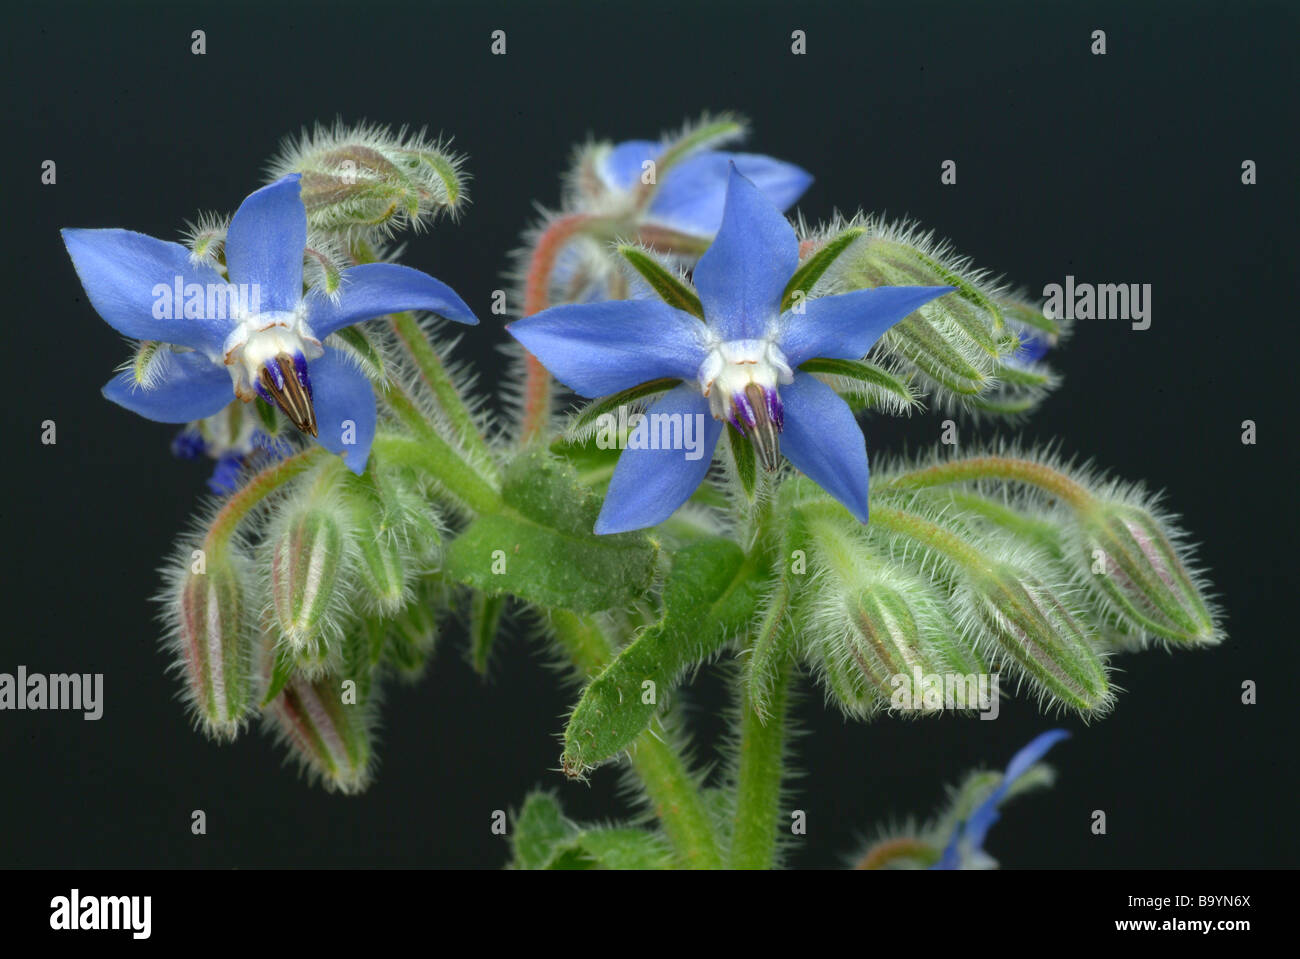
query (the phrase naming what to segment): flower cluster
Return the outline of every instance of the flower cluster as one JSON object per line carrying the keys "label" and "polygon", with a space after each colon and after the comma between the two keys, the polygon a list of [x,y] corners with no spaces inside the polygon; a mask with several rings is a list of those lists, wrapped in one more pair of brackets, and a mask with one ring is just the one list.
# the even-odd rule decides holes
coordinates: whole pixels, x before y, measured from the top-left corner
{"label": "flower cluster", "polygon": [[[782,795],[792,687],[807,673],[847,716],[974,714],[996,719],[1003,687],[1036,696],[1044,707],[1092,719],[1112,705],[1111,658],[1152,645],[1195,647],[1223,640],[1220,618],[1178,525],[1143,488],[1004,444],[869,465],[862,417],[924,410],[1008,420],[1027,414],[1060,379],[1044,361],[1069,328],[915,227],[860,215],[815,226],[785,216],[812,178],[789,161],[730,149],[744,125],[725,115],[658,139],[590,143],[579,150],[559,209],[527,238],[520,314],[507,324],[521,372],[488,383],[519,404],[489,402],[450,358],[440,322],[478,323],[465,301],[445,283],[395,260],[392,238],[465,208],[464,160],[429,138],[370,126],[318,128],[290,144],[231,217],[202,215],[182,245],[122,229],[65,229],[62,238],[91,306],[136,348],[103,395],[150,420],[184,425],[171,444],[175,455],[215,460],[206,508],[163,570],[166,627],[195,726],[225,741],[259,718],[314,779],[353,794],[371,782],[380,685],[420,676],[449,620],[462,622],[473,669],[489,672],[505,625],[529,616],[583,684],[565,725],[559,768],[576,779],[630,755],[660,820],[656,827],[573,824],[548,793],[529,796],[511,826],[518,867],[772,867],[784,854]],[[1039,735],[1001,773],[970,776],[935,824],[878,842],[860,865],[953,868],[992,865],[983,843],[1005,799],[1048,778],[1038,761],[1066,732]],[[683,750],[675,691],[682,678],[723,657],[735,697],[725,785],[707,787]],[[556,382],[582,399],[561,419]]]}

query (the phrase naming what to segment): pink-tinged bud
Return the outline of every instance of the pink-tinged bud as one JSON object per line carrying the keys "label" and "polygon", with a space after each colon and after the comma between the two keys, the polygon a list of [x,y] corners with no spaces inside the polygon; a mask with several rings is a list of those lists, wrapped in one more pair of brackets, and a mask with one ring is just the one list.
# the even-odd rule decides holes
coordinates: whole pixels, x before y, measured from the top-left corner
{"label": "pink-tinged bud", "polygon": [[246,721],[253,703],[251,676],[252,644],[245,617],[244,588],[231,557],[215,555],[198,557],[180,581],[176,597],[174,638],[187,686],[187,694],[198,723],[210,737],[226,740],[234,739]]}
{"label": "pink-tinged bud", "polygon": [[1183,644],[1211,644],[1222,640],[1214,615],[1182,558],[1177,536],[1168,535],[1162,523],[1148,510],[1133,504],[1101,500],[1080,512],[1078,558],[1088,566],[1088,583],[1128,625],[1171,642]]}
{"label": "pink-tinged bud", "polygon": [[[820,651],[828,688],[837,699],[846,691],[849,696],[840,703],[849,714],[868,714],[875,705],[915,713],[931,713],[946,709],[969,710],[988,708],[988,671],[976,653],[961,641],[959,628],[921,588],[905,589],[906,581],[863,573],[869,584],[848,592],[838,599],[840,627],[829,632],[825,640],[812,646]],[[981,679],[984,683],[984,700],[979,695]]]}
{"label": "pink-tinged bud", "polygon": [[285,641],[305,665],[327,661],[330,639],[339,632],[335,613],[339,600],[340,582],[345,562],[345,533],[333,510],[322,507],[310,506],[288,514],[270,536],[270,580],[272,605],[278,627]]}
{"label": "pink-tinged bud", "polygon": [[364,791],[370,781],[372,711],[357,688],[356,681],[329,674],[312,681],[297,674],[291,677],[267,708],[267,712],[291,753],[312,776],[320,776],[327,790],[353,794]]}
{"label": "pink-tinged bud", "polygon": [[966,599],[976,620],[992,636],[998,653],[1018,666],[1025,677],[1051,700],[1084,713],[1105,712],[1113,698],[1104,663],[1095,648],[1089,631],[1059,590],[1015,567],[999,562],[982,573],[978,584],[968,589]]}

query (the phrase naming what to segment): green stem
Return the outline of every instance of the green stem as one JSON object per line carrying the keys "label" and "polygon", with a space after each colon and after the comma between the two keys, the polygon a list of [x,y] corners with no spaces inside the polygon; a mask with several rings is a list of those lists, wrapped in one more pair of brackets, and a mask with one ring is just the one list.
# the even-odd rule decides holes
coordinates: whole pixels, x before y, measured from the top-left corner
{"label": "green stem", "polygon": [[235,529],[254,507],[291,480],[302,474],[320,462],[329,454],[322,447],[313,446],[265,468],[255,475],[239,490],[228,498],[210,525],[205,538],[205,548],[211,553],[224,549]]}
{"label": "green stem", "polygon": [[730,866],[740,869],[770,869],[775,863],[779,825],[781,785],[783,778],[791,664],[786,660],[777,667],[771,689],[765,701],[766,715],[761,715],[746,692],[742,697],[740,749]]}
{"label": "green stem", "polygon": [[[723,862],[717,836],[696,783],[677,751],[652,730],[647,730],[635,742],[630,752],[631,765],[639,777],[667,836],[682,860],[693,868],[719,868]],[[594,676],[613,660],[615,652],[613,644],[595,618],[555,609],[550,615],[552,632],[577,666],[588,676]]]}
{"label": "green stem", "polygon": [[486,442],[441,360],[412,313],[402,312],[390,316],[390,323],[396,335],[420,374],[421,379],[433,395],[452,426],[457,440],[470,453],[485,463],[492,463],[492,458]]}
{"label": "green stem", "polygon": [[[413,314],[408,311],[389,315],[390,324],[399,342],[419,373],[421,378],[452,425],[459,443],[486,463],[491,463],[492,459],[485,440],[436,351]],[[353,244],[352,257],[357,264],[373,263],[378,259],[368,243],[363,240]]]}
{"label": "green stem", "polygon": [[470,509],[478,513],[493,512],[501,508],[501,498],[491,483],[470,466],[452,446],[439,435],[430,431],[418,438],[389,434],[376,435],[371,455],[395,465],[410,467],[427,473],[435,479],[454,497]]}
{"label": "green stem", "polygon": [[722,858],[716,833],[696,784],[678,753],[665,741],[656,737],[653,730],[648,730],[637,739],[631,752],[631,764],[641,779],[654,809],[669,839],[684,862],[693,869],[712,869],[722,867]]}
{"label": "green stem", "polygon": [[887,489],[918,489],[952,483],[992,478],[1025,483],[1039,488],[1061,499],[1075,509],[1084,509],[1093,502],[1093,497],[1084,487],[1066,475],[1043,464],[1032,461],[999,456],[985,456],[949,462],[902,474],[883,485]]}

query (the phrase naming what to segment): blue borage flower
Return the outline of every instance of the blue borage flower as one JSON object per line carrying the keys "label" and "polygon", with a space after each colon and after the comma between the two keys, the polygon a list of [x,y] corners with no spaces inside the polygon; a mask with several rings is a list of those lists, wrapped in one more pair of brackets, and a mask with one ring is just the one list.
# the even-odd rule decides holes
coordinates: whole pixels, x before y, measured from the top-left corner
{"label": "blue borage flower", "polygon": [[[647,414],[691,417],[705,424],[704,450],[714,451],[725,421],[751,440],[766,470],[776,470],[781,454],[848,508],[862,523],[868,519],[869,470],[863,435],[848,405],[828,386],[798,366],[816,357],[860,359],[892,324],[953,287],[883,287],[806,300],[800,312],[780,310],[783,294],[800,261],[798,237],[779,209],[732,164],[730,170],[721,227],[692,274],[706,321],[651,298],[558,306],[512,324],[507,328],[558,380],[585,397],[599,397],[665,377],[684,381],[650,406]],[[703,481],[712,456],[687,456],[679,449],[627,449],[621,455],[595,528],[597,533],[613,533],[655,526],[673,513]]]}
{"label": "blue borage flower", "polygon": [[1041,759],[1054,745],[1070,735],[1069,731],[1058,729],[1042,733],[1016,753],[1008,765],[998,785],[980,805],[962,822],[958,823],[939,861],[931,868],[947,870],[993,866],[993,860],[983,851],[983,844],[989,830],[1000,818],[998,807],[1005,799],[1013,784]]}
{"label": "blue borage flower", "polygon": [[258,396],[280,407],[299,430],[316,437],[330,451],[342,454],[348,467],[358,474],[364,470],[376,425],[376,399],[370,382],[345,353],[325,341],[332,332],[364,320],[403,310],[425,310],[468,325],[478,321],[460,297],[445,284],[417,270],[389,263],[366,264],[342,270],[340,291],[333,296],[315,289],[303,295],[303,266],[307,227],[298,174],[288,175],[246,197],[231,221],[224,249],[228,278],[207,263],[197,262],[184,246],[123,229],[64,229],[63,240],[92,305],[110,325],[130,338],[168,343],[173,349],[160,352],[149,385],[138,383],[130,370],[116,376],[102,390],[108,399],[151,420],[179,423],[199,420],[216,413],[235,396],[246,402]]}
{"label": "blue borage flower", "polygon": [[[664,172],[642,217],[644,222],[698,237],[713,238],[723,220],[724,203],[732,165],[748,179],[779,209],[784,210],[794,204],[812,182],[812,175],[796,165],[764,155],[721,151],[703,151],[687,156]],[[656,161],[670,144],[645,140],[633,140],[616,144],[600,155],[595,164],[600,180],[609,191],[630,193],[638,188],[646,163]]]}
{"label": "blue borage flower", "polygon": [[[692,267],[700,248],[713,239],[721,223],[731,163],[782,211],[792,206],[813,182],[812,175],[797,165],[760,154],[704,150],[686,156],[666,169],[656,171],[656,182],[644,207],[638,200],[646,165],[661,158],[672,146],[672,141],[634,140],[594,147],[589,160],[580,165],[574,179],[582,185],[572,203],[578,212],[630,217],[623,227],[629,237],[638,238],[683,267]],[[614,279],[624,277],[616,260],[600,240],[578,237],[558,256],[550,280],[569,302],[596,302],[618,297],[613,291]]]}

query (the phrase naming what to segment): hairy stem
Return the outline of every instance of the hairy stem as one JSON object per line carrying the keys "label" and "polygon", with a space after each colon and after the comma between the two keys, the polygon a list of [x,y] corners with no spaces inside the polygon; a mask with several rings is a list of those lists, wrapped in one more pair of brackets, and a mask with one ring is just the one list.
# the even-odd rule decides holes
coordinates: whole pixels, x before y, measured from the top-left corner
{"label": "hairy stem", "polygon": [[783,777],[791,665],[786,660],[777,667],[765,703],[765,715],[759,713],[746,691],[742,697],[740,724],[740,748],[730,866],[739,869],[770,869],[775,864],[781,787]]}
{"label": "hairy stem", "polygon": [[394,332],[418,371],[422,381],[428,388],[451,424],[456,440],[481,462],[489,465],[492,460],[486,441],[436,351],[412,313],[402,312],[390,316],[390,323]]}
{"label": "hairy stem", "polygon": [[[412,313],[400,312],[389,316],[390,325],[403,349],[452,426],[458,442],[486,463],[492,462],[486,442],[431,342]],[[353,244],[351,252],[353,261],[359,264],[376,262],[377,258],[369,244],[361,240]]]}
{"label": "hairy stem", "polygon": [[[719,868],[723,863],[718,839],[694,779],[676,750],[651,729],[638,736],[630,752],[630,763],[641,781],[666,834],[680,858],[692,868]],[[615,653],[613,644],[595,618],[555,609],[550,615],[550,625],[556,638],[582,672],[592,677],[611,662]]]}
{"label": "hairy stem", "polygon": [[417,438],[383,433],[376,436],[371,453],[382,461],[423,471],[438,481],[445,490],[471,510],[481,513],[497,511],[501,505],[501,498],[490,482],[469,465],[447,441],[431,431]]}
{"label": "hairy stem", "polygon": [[1085,488],[1063,473],[1035,461],[998,456],[986,456],[949,462],[902,474],[883,485],[887,489],[917,489],[953,483],[992,478],[1023,483],[1037,487],[1059,498],[1075,509],[1082,509],[1092,502],[1093,497]]}
{"label": "hairy stem", "polygon": [[[525,295],[522,314],[526,318],[549,307],[549,288],[551,274],[562,250],[574,236],[590,226],[595,217],[585,214],[573,214],[555,219],[539,236],[533,250],[525,278]],[[524,401],[520,426],[521,441],[527,443],[544,431],[550,415],[551,393],[551,380],[549,372],[529,353],[526,358],[526,375],[523,396]]]}
{"label": "hairy stem", "polygon": [[228,498],[210,525],[205,538],[205,547],[210,553],[224,549],[235,529],[254,507],[290,481],[324,460],[329,454],[323,447],[313,446],[265,468],[252,477],[242,488]]}

